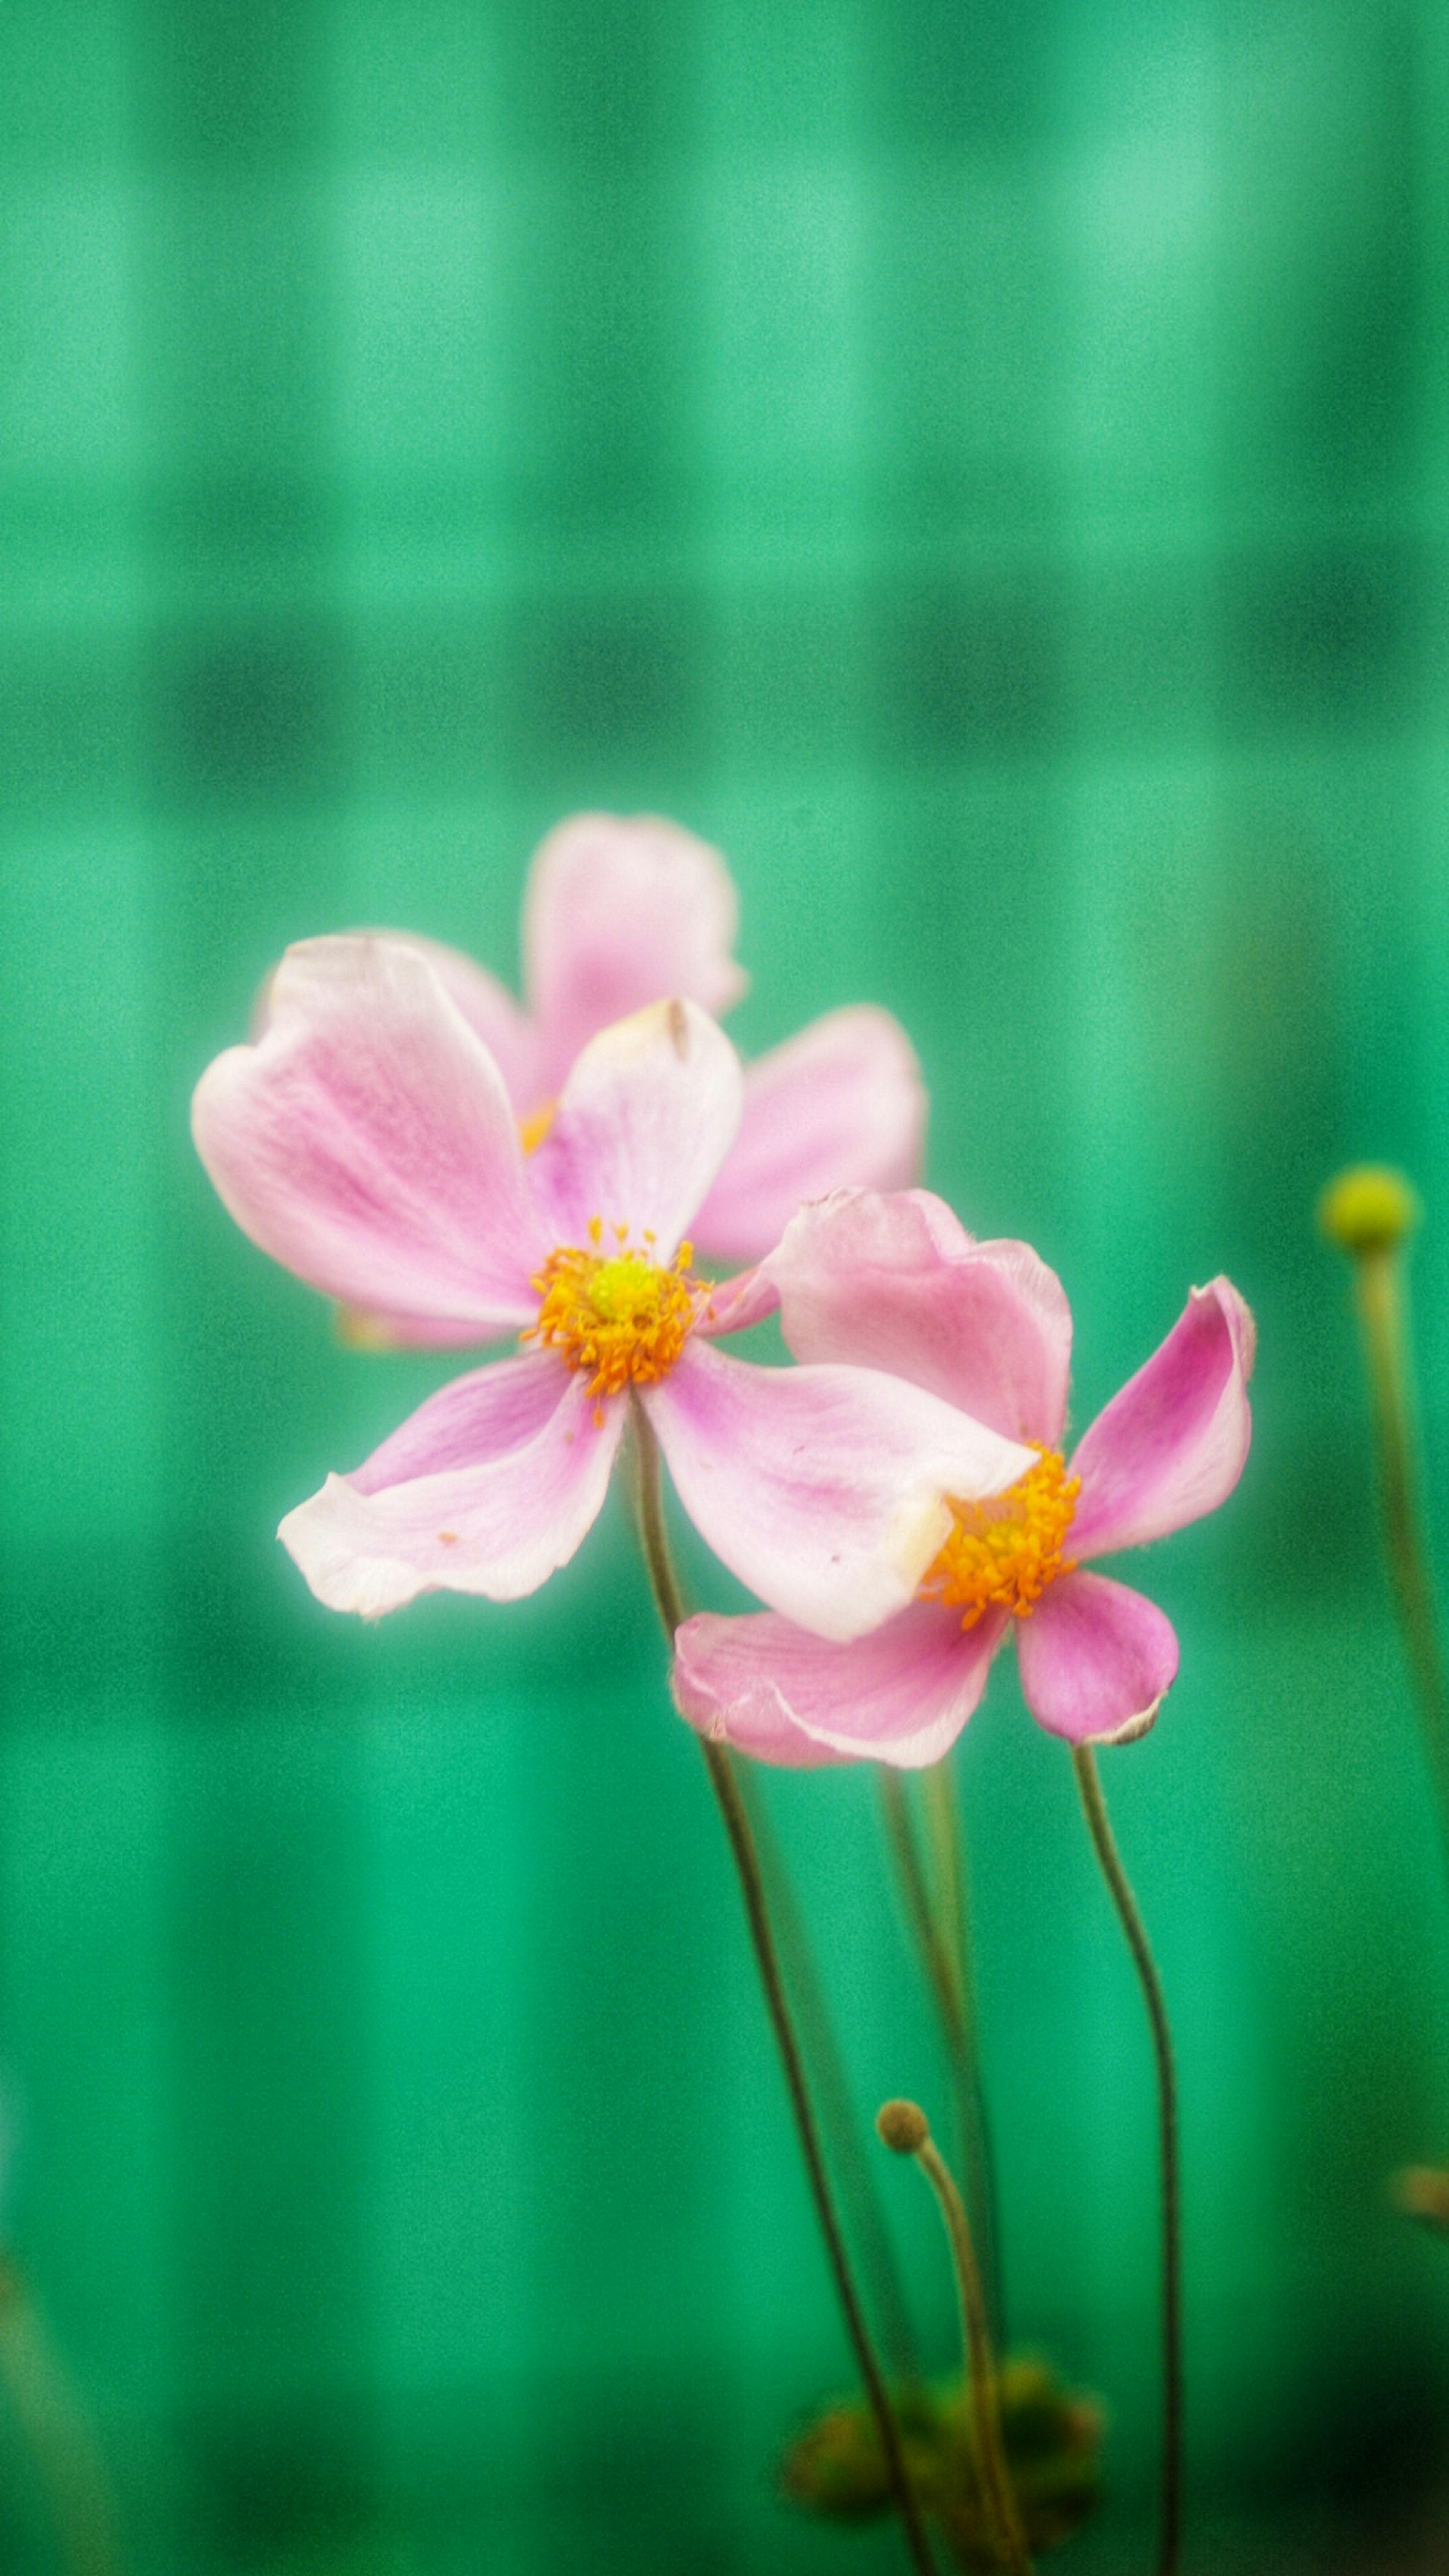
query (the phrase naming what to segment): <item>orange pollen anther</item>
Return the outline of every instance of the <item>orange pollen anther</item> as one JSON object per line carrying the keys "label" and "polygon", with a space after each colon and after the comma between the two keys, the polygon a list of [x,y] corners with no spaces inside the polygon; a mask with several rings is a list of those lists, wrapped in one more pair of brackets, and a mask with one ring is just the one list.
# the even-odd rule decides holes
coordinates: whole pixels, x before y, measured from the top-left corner
{"label": "orange pollen anther", "polygon": [[603,1224],[595,1217],[588,1226],[593,1249],[556,1248],[532,1283],[542,1298],[538,1319],[520,1338],[556,1350],[569,1370],[589,1372],[588,1393],[597,1399],[595,1420],[602,1420],[601,1399],[624,1391],[632,1383],[652,1384],[665,1376],[677,1360],[696,1319],[702,1284],[691,1277],[692,1245],[682,1242],[671,1268],[659,1266],[650,1249],[638,1252],[625,1249],[628,1228],[613,1228],[620,1247],[614,1254],[602,1254]]}
{"label": "orange pollen anther", "polygon": [[1075,1561],[1063,1556],[1061,1547],[1073,1519],[1081,1478],[1067,1476],[1062,1454],[1033,1443],[1041,1452],[1038,1463],[1005,1493],[974,1504],[952,1500],[953,1529],[922,1583],[923,1593],[963,1612],[962,1629],[971,1629],[989,1607],[1003,1608],[1019,1619],[1028,1617],[1049,1583],[1074,1569]]}

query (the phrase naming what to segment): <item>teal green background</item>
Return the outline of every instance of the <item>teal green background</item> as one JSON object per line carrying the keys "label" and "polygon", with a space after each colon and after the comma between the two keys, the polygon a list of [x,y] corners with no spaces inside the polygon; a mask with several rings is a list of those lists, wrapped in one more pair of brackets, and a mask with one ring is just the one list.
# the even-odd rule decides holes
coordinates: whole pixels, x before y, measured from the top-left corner
{"label": "teal green background", "polygon": [[[577,805],[670,812],[726,849],[742,890],[746,1049],[863,996],[901,1014],[933,1087],[929,1176],[977,1231],[1034,1240],[1074,1298],[1079,1426],[1167,1331],[1191,1282],[1228,1269],[1260,1317],[1255,1454],[1231,1507],[1154,1555],[1144,1577],[1181,1628],[1183,1674],[1154,1736],[1109,1760],[1106,1784],[1174,2002],[1184,2082],[1195,2568],[1363,2568],[1389,2511],[1431,2528],[1449,2467],[1447,2257],[1387,2211],[1385,2174],[1449,2148],[1449,1940],[1426,1789],[1378,1562],[1347,1284],[1311,1226],[1324,1176],[1366,1151],[1411,1167],[1430,1211],[1414,1270],[1431,1490],[1449,1446],[1449,874],[1445,874],[1449,19],[1429,0],[790,0],[12,1],[0,22],[0,1584],[0,2053],[13,2133],[5,2221],[109,2460],[134,2576],[525,2576],[899,2568],[895,2536],[817,2533],[774,2501],[772,2450],[848,2374],[695,1744],[673,1715],[622,1514],[538,1599],[513,1609],[435,1600],[367,1632],[321,1611],[271,1537],[282,1511],[369,1448],[445,1370],[342,1351],[322,1307],[232,1230],[189,1150],[187,1096],[288,939],[366,921],[414,926],[513,972],[523,867],[542,831]],[[1146,2562],[1154,2442],[1151,2098],[1142,2022],[1056,1747],[1031,1728],[1004,1665],[961,1749],[1015,2325],[1110,2405],[1108,2518],[1073,2554],[1086,2576]],[[859,2097],[946,2097],[859,1774],[769,1782],[846,2032]],[[934,2355],[953,2353],[950,2284],[913,2175],[881,2174]],[[30,2576],[56,2563],[11,2413],[0,2415],[0,2561]]]}

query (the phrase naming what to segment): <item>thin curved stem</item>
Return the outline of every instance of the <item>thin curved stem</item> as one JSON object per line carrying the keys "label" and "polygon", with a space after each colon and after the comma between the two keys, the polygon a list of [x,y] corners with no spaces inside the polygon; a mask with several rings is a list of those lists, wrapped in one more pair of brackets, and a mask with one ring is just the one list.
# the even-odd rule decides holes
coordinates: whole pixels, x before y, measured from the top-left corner
{"label": "thin curved stem", "polygon": [[963,2039],[959,2077],[966,2178],[994,2338],[1004,2352],[1007,2332],[995,2151],[982,2067],[966,1842],[955,1763],[950,1753],[922,1775],[927,1816],[957,1972]]}
{"label": "thin curved stem", "polygon": [[1115,1844],[1092,1748],[1085,1744],[1072,1747],[1072,1761],[1089,1834],[1130,1951],[1147,2011],[1156,2071],[1161,2194],[1161,2340],[1163,2391],[1161,2518],[1157,2565],[1158,2576],[1175,2576],[1180,2557],[1183,2496],[1183,2409],[1181,2258],[1181,2194],[1176,2082],[1171,2035],[1162,1988],[1143,1922]]}
{"label": "thin curved stem", "polygon": [[1031,2562],[1019,2520],[1003,2443],[995,2359],[983,2285],[965,2205],[947,2166],[927,2133],[914,2157],[935,2193],[947,2231],[956,2279],[968,2373],[973,2430],[982,2486],[1013,2576],[1031,2576]]}
{"label": "thin curved stem", "polygon": [[949,1762],[942,1762],[923,1775],[934,1870],[924,1867],[904,1780],[890,1765],[877,1765],[887,1839],[900,1884],[903,1902],[941,2025],[951,2079],[966,2189],[996,2340],[1004,2337],[994,2169],[980,2066],[970,1960],[964,1857]]}
{"label": "thin curved stem", "polygon": [[1449,1865],[1449,1691],[1415,1469],[1403,1304],[1401,1258],[1396,1247],[1373,1247],[1355,1259],[1356,1296],[1376,1436],[1386,1550],[1438,1805],[1445,1860]]}
{"label": "thin curved stem", "polygon": [[[918,2576],[937,2576],[936,2564],[906,2464],[896,2419],[855,2285],[826,2167],[780,1965],[752,1830],[727,1747],[701,1736],[701,1748],[738,1874],[750,1934],[824,2245],[855,2359],[868,2395],[888,2473]],[[670,1645],[685,1612],[664,1528],[658,1446],[642,1408],[634,1408],[638,1460],[638,1507],[641,1542],[659,1616]]]}
{"label": "thin curved stem", "polygon": [[849,2238],[853,2243],[889,2370],[905,2388],[920,2386],[920,2360],[902,2280],[877,2187],[876,2163],[862,2152],[856,2104],[806,1927],[757,1780],[737,1768],[736,1777],[747,1808],[782,1961],[787,1993],[793,1998],[807,2070],[836,2175]]}

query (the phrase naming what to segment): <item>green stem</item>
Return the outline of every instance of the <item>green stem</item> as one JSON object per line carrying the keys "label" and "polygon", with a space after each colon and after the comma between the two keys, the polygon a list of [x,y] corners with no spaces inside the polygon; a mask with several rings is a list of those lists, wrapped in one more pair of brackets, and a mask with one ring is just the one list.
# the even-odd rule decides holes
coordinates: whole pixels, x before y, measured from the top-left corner
{"label": "green stem", "polygon": [[983,2286],[965,2205],[949,2171],[928,2133],[914,2155],[934,2191],[946,2226],[956,2277],[968,2371],[974,2440],[983,2489],[1013,2576],[1031,2576],[1031,2563],[1020,2524],[1004,2450],[994,2354]]}
{"label": "green stem", "polygon": [[974,2236],[980,2247],[989,2310],[997,2340],[1004,2341],[1004,2305],[1002,2296],[993,2155],[981,2073],[971,1960],[964,1854],[954,1782],[948,1758],[923,1773],[932,1869],[923,1866],[904,1781],[890,1766],[877,1766],[886,1828],[906,1910],[939,2017],[946,2049]]}
{"label": "green stem", "polygon": [[1414,1464],[1400,1258],[1396,1247],[1374,1247],[1359,1254],[1355,1262],[1356,1294],[1375,1427],[1387,1554],[1421,1720],[1425,1748],[1437,1794],[1446,1862],[1449,1858],[1449,1695]]}
{"label": "green stem", "polygon": [[[872,2409],[888,2473],[918,2576],[937,2576],[935,2562],[904,2457],[899,2430],[855,2285],[827,2171],[781,1970],[751,1826],[727,1747],[701,1736],[701,1748],[739,1878],[748,1925],[826,2253],[851,2344]],[[634,1406],[634,1425],[638,1462],[638,1513],[642,1547],[658,1612],[670,1647],[684,1616],[684,1604],[673,1567],[664,1526],[658,1446],[642,1407]]]}
{"label": "green stem", "polygon": [[1158,2576],[1175,2576],[1180,2556],[1183,2494],[1183,2409],[1180,2170],[1176,2084],[1171,2036],[1162,1988],[1146,1932],[1113,1837],[1092,1747],[1084,1743],[1072,1748],[1073,1766],[1090,1837],[1131,1954],[1147,2011],[1156,2071],[1161,2193],[1161,2341],[1163,2392],[1161,2519],[1157,2563]]}
{"label": "green stem", "polygon": [[809,2079],[818,2102],[851,2240],[854,2244],[890,2369],[906,2387],[920,2386],[920,2362],[902,2280],[877,2189],[875,2161],[862,2154],[856,2105],[809,1938],[757,1781],[746,1766],[735,1773],[748,1811],[765,1887],[767,1907],[776,1930],[787,1990],[794,2002]]}

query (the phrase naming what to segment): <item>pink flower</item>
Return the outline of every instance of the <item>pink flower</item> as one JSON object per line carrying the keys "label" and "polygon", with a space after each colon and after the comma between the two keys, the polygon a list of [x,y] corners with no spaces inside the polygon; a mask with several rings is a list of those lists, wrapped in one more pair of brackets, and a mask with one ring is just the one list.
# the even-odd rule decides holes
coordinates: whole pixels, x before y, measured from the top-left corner
{"label": "pink flower", "polygon": [[995,1650],[1014,1630],[1024,1699],[1044,1729],[1073,1741],[1124,1741],[1147,1730],[1178,1669],[1177,1639],[1166,1615],[1134,1589],[1081,1568],[1086,1560],[1157,1539],[1216,1508],[1235,1487],[1248,1453],[1253,1324],[1244,1302],[1224,1278],[1194,1292],[1169,1337],[1088,1428],[1068,1465],[1060,1454],[1068,1385],[1072,1319],[1059,1281],[1023,1243],[972,1241],[943,1202],[922,1191],[887,1197],[844,1191],[800,1213],[761,1272],[779,1289],[785,1338],[797,1358],[889,1369],[1036,1451],[1028,1473],[987,1502],[957,1498],[951,1532],[909,1608],[856,1643],[825,1643],[775,1614],[693,1618],[678,1631],[674,1688],[680,1709],[693,1724],[763,1759],[800,1766],[868,1757],[911,1767],[939,1760],[978,1703]]}
{"label": "pink flower", "polygon": [[951,1525],[944,1495],[989,1493],[1021,1473],[1031,1455],[922,1390],[850,1365],[765,1370],[724,1356],[713,1339],[774,1303],[748,1279],[715,1291],[692,1277],[684,1229],[710,1191],[741,1118],[742,1069],[727,1039],[691,1001],[659,1003],[593,1037],[568,1071],[547,1136],[527,1158],[499,1067],[414,944],[345,936],[292,948],[277,971],[260,1040],[219,1056],[198,1085],[192,1117],[199,1152],[225,1204],[252,1240],[323,1293],[393,1319],[410,1342],[517,1335],[524,1350],[443,1386],[364,1463],[289,1514],[279,1532],[316,1594],[329,1605],[374,1616],[438,1587],[506,1599],[529,1593],[572,1556],[600,1509],[633,1394],[646,1408],[683,1505],[720,1558],[773,1607],[821,1635],[857,1636],[907,1602]]}
{"label": "pink flower", "polygon": [[[582,1048],[601,1029],[664,997],[681,996],[719,1018],[743,995],[748,979],[731,957],[739,907],[729,873],[718,852],[670,821],[585,814],[564,821],[543,841],[532,863],[522,914],[526,1011],[492,975],[453,949],[397,932],[429,957],[459,1009],[493,1053],[527,1142],[544,1133],[568,1071]],[[927,1101],[915,1056],[899,1023],[881,1009],[860,1005],[824,1015],[747,1068],[739,1130],[695,1222],[694,1239],[702,1257],[722,1262],[752,1261],[774,1246],[799,1204],[841,1184],[893,1189],[913,1180],[919,1170]]]}

